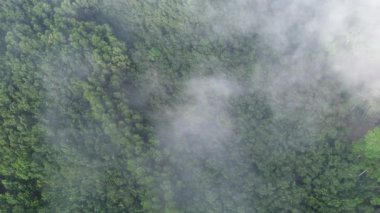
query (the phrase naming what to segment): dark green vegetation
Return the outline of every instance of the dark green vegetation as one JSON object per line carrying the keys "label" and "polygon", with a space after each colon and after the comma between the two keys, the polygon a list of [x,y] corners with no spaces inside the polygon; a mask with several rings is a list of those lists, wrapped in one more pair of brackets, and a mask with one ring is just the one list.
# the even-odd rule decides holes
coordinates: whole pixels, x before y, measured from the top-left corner
{"label": "dark green vegetation", "polygon": [[[328,72],[329,66],[323,61],[327,53],[314,46],[302,59],[303,66],[296,61],[282,59],[293,50],[276,52],[256,32],[220,34],[213,30],[213,25],[190,9],[187,1],[167,0],[163,1],[117,0],[104,2],[95,0],[3,0],[0,6],[0,212],[281,212],[371,212],[380,207],[380,130],[374,126],[375,121],[367,113],[367,107],[358,101]],[[304,81],[289,84],[287,76],[308,76]],[[196,99],[204,92],[211,100]],[[187,102],[194,95],[194,105]],[[205,8],[201,0],[197,9]],[[202,125],[192,130],[193,123]],[[267,77],[254,78],[257,73]],[[269,83],[277,79],[286,82]],[[191,121],[199,116],[200,122]],[[294,41],[293,48],[299,45]]]}

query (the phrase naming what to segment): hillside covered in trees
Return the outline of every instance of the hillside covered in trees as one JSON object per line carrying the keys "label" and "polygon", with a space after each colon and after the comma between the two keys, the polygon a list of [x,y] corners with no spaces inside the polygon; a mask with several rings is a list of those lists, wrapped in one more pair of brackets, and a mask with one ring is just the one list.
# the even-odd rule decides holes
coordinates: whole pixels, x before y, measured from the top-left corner
{"label": "hillside covered in trees", "polygon": [[[331,29],[341,32],[341,28],[327,27],[319,17],[327,17],[325,11],[334,7],[324,1],[276,0],[271,1],[243,0],[1,0],[0,8],[0,212],[195,212],[373,212],[380,209],[380,121],[375,95],[369,92],[373,85],[358,75],[348,75],[348,69],[365,69],[358,54],[348,56],[347,52],[372,54],[376,50],[364,51],[362,43],[369,28],[357,27],[367,19],[347,15],[350,24],[349,33],[333,34]],[[380,67],[374,61],[368,69]],[[372,83],[378,75],[368,75]],[[352,32],[360,28],[363,36]],[[352,79],[363,80],[354,84]],[[353,66],[349,61],[359,61]],[[340,20],[340,15],[331,20]]]}

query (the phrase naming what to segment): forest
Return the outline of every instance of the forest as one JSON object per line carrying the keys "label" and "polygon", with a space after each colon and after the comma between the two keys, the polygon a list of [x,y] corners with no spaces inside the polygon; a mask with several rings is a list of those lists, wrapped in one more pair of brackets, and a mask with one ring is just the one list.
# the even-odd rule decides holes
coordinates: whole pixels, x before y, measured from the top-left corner
{"label": "forest", "polygon": [[233,0],[0,0],[0,212],[92,212],[169,213],[334,212],[380,212],[380,132],[380,31],[378,11],[380,4],[374,0],[351,2],[343,0]]}

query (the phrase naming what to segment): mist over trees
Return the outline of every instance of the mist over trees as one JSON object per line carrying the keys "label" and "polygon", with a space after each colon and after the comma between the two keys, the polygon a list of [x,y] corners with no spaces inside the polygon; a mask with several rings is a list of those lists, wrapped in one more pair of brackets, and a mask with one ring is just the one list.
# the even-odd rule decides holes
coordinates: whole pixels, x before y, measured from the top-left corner
{"label": "mist over trees", "polygon": [[329,1],[301,0],[270,1],[256,0],[145,0],[2,0],[0,7],[0,212],[240,212],[373,212],[380,209],[380,168],[379,86],[380,50],[377,14],[380,4],[373,0],[357,3],[340,0]]}

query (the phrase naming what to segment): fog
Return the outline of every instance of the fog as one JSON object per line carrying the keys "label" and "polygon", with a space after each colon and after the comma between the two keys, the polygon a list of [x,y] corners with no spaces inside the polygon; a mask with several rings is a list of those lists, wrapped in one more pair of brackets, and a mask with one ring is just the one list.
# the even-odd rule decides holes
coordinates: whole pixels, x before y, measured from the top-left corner
{"label": "fog", "polygon": [[[347,92],[355,104],[347,106],[354,108],[358,103],[369,106],[371,113],[376,113],[378,109],[377,101],[379,97],[380,81],[380,47],[379,43],[380,31],[378,12],[380,8],[380,1],[339,1],[293,0],[282,1],[248,0],[236,0],[238,1],[212,2],[188,1],[189,13],[198,18],[209,28],[206,39],[230,41],[243,36],[256,35],[269,49],[273,58],[269,59],[259,55],[258,66],[252,69],[250,78],[243,84],[228,76],[193,76],[184,85],[180,104],[168,108],[166,113],[160,115],[156,127],[161,143],[168,147],[175,161],[199,161],[203,159],[218,160],[225,165],[216,166],[223,175],[232,177],[236,168],[229,167],[227,163],[238,159],[227,155],[229,146],[240,146],[236,140],[231,139],[239,125],[231,116],[231,102],[250,94],[263,94],[273,114],[274,125],[268,127],[276,144],[296,147],[295,149],[304,152],[307,146],[317,142],[321,131],[328,131],[329,116],[337,114],[334,107],[339,105],[342,98]],[[189,167],[182,168],[182,180],[186,181],[189,176],[196,178],[192,186],[196,189],[205,178],[201,176],[203,166],[199,163],[191,163]],[[373,123],[360,123],[362,118],[353,118],[352,137],[356,138],[364,134]],[[239,195],[243,190],[236,186],[230,196]],[[232,180],[227,178],[220,181],[226,185],[237,184]],[[259,179],[254,170],[250,170],[253,179]],[[243,207],[246,203],[242,200],[236,199]],[[283,128],[295,125],[292,131]],[[213,188],[212,184],[206,184],[204,188]],[[200,191],[193,196],[203,197]],[[211,68],[215,62],[209,61]],[[332,130],[329,135],[337,135]],[[160,123],[160,119],[166,122]]]}
{"label": "fog", "polygon": [[[292,212],[307,207],[327,204],[314,197],[330,198],[326,194],[337,197],[344,194],[347,203],[356,198],[347,193],[356,183],[357,171],[367,169],[367,165],[356,165],[348,149],[377,124],[380,111],[380,2],[373,0],[358,1],[338,0],[207,0],[161,1],[103,0],[46,1],[56,6],[50,8],[45,5],[29,10],[47,14],[57,19],[50,23],[36,20],[35,25],[41,24],[41,33],[28,40],[17,27],[10,33],[4,32],[7,48],[15,47],[3,60],[32,56],[25,67],[9,65],[13,70],[35,68],[37,83],[33,85],[40,94],[19,94],[32,96],[39,105],[32,112],[38,131],[30,128],[34,135],[41,134],[40,160],[36,161],[46,177],[36,177],[41,203],[53,210],[76,204],[75,208],[80,209],[82,204],[90,209],[94,206],[107,212],[129,207],[137,212],[160,210],[164,212],[252,212],[263,210],[279,210]],[[335,180],[334,188],[330,188],[333,175],[346,176]],[[22,75],[16,76],[14,82],[23,85]],[[338,185],[340,180],[348,180],[344,186]],[[34,56],[42,61],[33,61]],[[369,202],[367,196],[362,203]]]}

